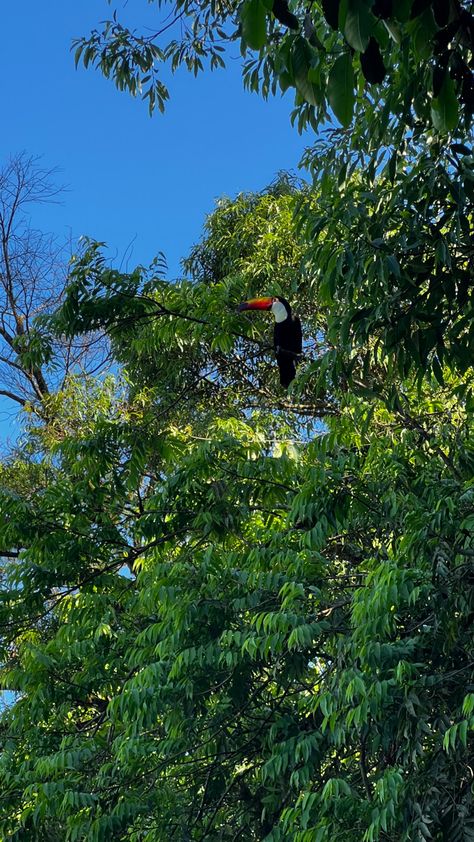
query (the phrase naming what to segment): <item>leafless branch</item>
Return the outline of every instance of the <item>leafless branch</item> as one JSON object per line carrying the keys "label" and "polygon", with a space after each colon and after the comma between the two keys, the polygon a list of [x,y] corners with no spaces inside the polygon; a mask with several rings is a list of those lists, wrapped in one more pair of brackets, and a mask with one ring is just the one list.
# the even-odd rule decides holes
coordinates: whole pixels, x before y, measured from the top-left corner
{"label": "leafless branch", "polygon": [[55,236],[41,232],[33,227],[31,215],[35,206],[60,200],[63,189],[55,183],[56,170],[43,168],[39,159],[21,154],[11,158],[0,171],[0,394],[23,406],[28,402],[38,407],[51,389],[63,387],[68,375],[79,370],[88,370],[90,363],[95,370],[99,370],[107,358],[108,348],[103,336],[87,336],[78,341],[63,340],[54,345],[54,370],[45,365],[29,362],[29,340],[35,336],[34,320],[38,315],[50,312],[59,305],[66,285],[70,252],[67,243],[58,241]]}

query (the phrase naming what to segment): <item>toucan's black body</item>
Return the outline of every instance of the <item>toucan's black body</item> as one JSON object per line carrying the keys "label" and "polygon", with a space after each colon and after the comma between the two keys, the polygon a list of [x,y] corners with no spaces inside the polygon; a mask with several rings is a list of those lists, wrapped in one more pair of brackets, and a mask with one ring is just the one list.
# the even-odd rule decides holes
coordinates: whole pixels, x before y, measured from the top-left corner
{"label": "toucan's black body", "polygon": [[290,304],[284,299],[279,298],[287,310],[288,314],[287,318],[281,322],[275,322],[274,329],[274,346],[280,377],[281,386],[288,387],[296,375],[296,365],[298,357],[302,351],[302,338],[301,323],[299,317],[292,316]]}
{"label": "toucan's black body", "polygon": [[[280,320],[275,321],[274,332],[274,346],[280,377],[280,382],[285,388],[289,386],[296,374],[296,365],[298,361],[298,357],[302,352],[302,334],[300,318],[292,316],[291,307],[287,300],[281,297],[267,298],[252,299],[239,305],[239,311],[255,309],[260,310],[273,310],[276,319],[277,317],[274,306],[277,302],[281,303],[286,311],[286,318],[281,319],[281,313],[277,313]],[[281,309],[278,304],[276,309]]]}

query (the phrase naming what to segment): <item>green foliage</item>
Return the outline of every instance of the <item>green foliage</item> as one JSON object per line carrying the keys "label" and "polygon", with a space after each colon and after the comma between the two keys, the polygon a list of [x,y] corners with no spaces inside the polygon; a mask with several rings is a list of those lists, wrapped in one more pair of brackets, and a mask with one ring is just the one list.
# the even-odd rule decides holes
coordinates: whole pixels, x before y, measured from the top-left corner
{"label": "green foliage", "polygon": [[[421,376],[431,370],[442,384],[442,367],[444,363],[464,374],[471,365],[473,354],[472,312],[473,159],[469,147],[467,155],[441,147],[431,135],[426,142],[407,139],[402,145],[380,150],[375,167],[370,162],[370,156],[335,147],[330,138],[319,141],[307,158],[321,191],[318,204],[302,202],[300,212],[301,237],[309,244],[310,261],[318,279],[318,299],[328,307],[328,338],[352,360],[346,368],[347,375],[354,375],[364,387],[379,391],[381,383],[374,374],[373,363],[378,363],[380,353],[403,379],[413,370]],[[364,365],[371,369],[369,378],[364,373]],[[360,159],[366,165],[359,170]]]}
{"label": "green foliage", "polygon": [[[213,58],[217,35],[224,44],[240,37],[244,57],[243,84],[264,96],[294,88],[296,103],[291,118],[301,132],[310,125],[319,134],[316,143],[305,154],[303,163],[315,180],[312,195],[301,203],[299,226],[301,248],[311,289],[316,293],[319,322],[325,321],[320,305],[328,306],[327,337],[338,351],[317,362],[322,390],[331,378],[340,385],[340,377],[378,395],[381,386],[360,369],[378,362],[379,350],[389,361],[389,370],[382,373],[382,389],[389,393],[388,380],[416,371],[420,377],[431,373],[442,383],[444,364],[464,374],[473,361],[471,293],[474,183],[472,125],[474,94],[472,75],[474,19],[469,3],[392,2],[364,0],[312,4],[311,10],[292,4],[292,9],[303,24],[299,32],[284,28],[271,11],[270,3],[251,1],[236,7],[179,5],[178,19],[189,17],[194,21],[182,40],[170,41],[160,58],[196,69],[193,59]],[[90,61],[107,66],[107,72],[131,74],[129,69],[140,54],[148,71],[151,59],[146,52],[155,39],[137,37],[115,21],[81,43]],[[342,128],[323,131],[332,112]],[[289,293],[296,288],[278,273],[278,283]],[[399,391],[392,379],[390,401],[401,401]],[[247,47],[259,50],[258,56],[247,56]],[[275,278],[270,261],[266,273]],[[386,73],[376,88],[370,80],[381,78]]]}
{"label": "green foliage", "polygon": [[351,58],[349,53],[345,53],[337,58],[331,70],[328,80],[328,97],[331,107],[342,126],[347,128],[351,124],[354,106],[354,77]]}
{"label": "green foliage", "polygon": [[453,81],[447,72],[445,74],[444,79],[438,95],[432,99],[431,115],[434,127],[439,131],[443,133],[447,133],[452,131],[456,128],[459,117],[457,100]]}
{"label": "green foliage", "polygon": [[[269,842],[361,842],[473,840],[472,765],[474,718],[474,502],[472,238],[473,156],[468,132],[472,115],[472,15],[466,4],[351,0],[292,7],[303,28],[288,33],[266,2],[248,0],[240,6],[179,3],[169,23],[183,23],[182,38],[162,46],[112,21],[77,45],[76,57],[163,109],[168,94],[156,74],[160,60],[198,72],[206,59],[220,67],[222,44],[240,38],[243,52],[259,50],[258,57],[245,58],[244,83],[263,94],[295,88],[294,122],[319,129],[329,105],[343,127],[320,135],[304,161],[314,181],[307,186],[282,176],[264,193],[219,201],[176,284],[165,281],[163,259],[125,274],[108,266],[101,243],[86,241],[74,261],[61,308],[38,324],[38,341],[18,349],[26,366],[53,356],[55,337],[107,332],[118,376],[104,380],[71,377],[25,425],[24,448],[0,470],[1,605],[1,687],[13,695],[0,718],[0,839],[72,840],[265,840]],[[266,314],[237,314],[238,302],[262,294],[282,294],[296,306],[304,324],[304,351],[296,379],[286,393],[278,384]],[[388,70],[375,95],[371,84]]]}
{"label": "green foliage", "polygon": [[[375,361],[368,340],[364,387],[349,389],[326,334],[337,312],[335,292],[318,308],[307,238],[295,235],[294,208],[311,214],[322,198],[283,180],[261,195],[221,201],[186,264],[191,277],[171,286],[156,267],[123,275],[107,267],[98,244],[88,243],[74,262],[65,302],[48,325],[49,331],[79,333],[97,325],[107,330],[126,383],[71,380],[63,392],[49,398],[47,420],[31,425],[27,441],[39,467],[35,485],[27,489],[28,463],[4,468],[0,507],[0,530],[4,551],[20,550],[4,558],[0,622],[2,630],[2,687],[16,695],[1,717],[0,838],[86,840],[234,839],[301,840],[467,839],[472,835],[470,773],[474,721],[472,560],[474,553],[472,408],[467,389],[471,373],[455,374],[445,362],[435,378],[400,377],[380,350]],[[276,270],[302,313],[308,337],[304,360],[290,396],[278,391],[265,316],[250,320],[234,312],[241,297],[268,292]],[[324,242],[340,243],[328,226]],[[338,351],[342,366],[350,358],[344,346]],[[328,380],[324,393],[318,384],[325,370]]]}
{"label": "green foliage", "polygon": [[[210,3],[205,0],[199,6],[187,1],[171,4],[171,11],[154,34],[139,34],[134,24],[127,26],[120,23],[115,15],[87,38],[78,39],[74,45],[76,63],[98,67],[106,77],[112,77],[118,87],[147,100],[150,112],[157,106],[162,111],[170,93],[159,76],[160,65],[169,63],[173,71],[183,64],[196,75],[207,63],[212,69],[224,66],[225,54],[239,38],[244,59],[243,75],[245,86],[266,96],[292,87],[296,92],[294,117],[301,130],[309,125],[317,129],[328,119],[327,103],[344,127],[349,126],[355,112],[357,132],[363,132],[375,101],[391,115],[403,131],[411,130],[418,120],[431,124],[437,132],[469,131],[474,109],[474,87],[471,70],[474,23],[470,4],[466,2],[382,2],[371,0],[349,0],[313,3],[310,9],[300,2],[292,3],[295,25],[300,24],[299,34],[281,23],[272,12],[274,4],[260,0],[247,0],[243,3]],[[380,85],[372,99],[371,85],[375,82]],[[258,51],[258,57],[247,57],[248,49]],[[388,144],[391,139],[387,126],[383,140]]]}
{"label": "green foliage", "polygon": [[266,9],[262,0],[246,0],[241,10],[242,32],[242,36],[251,48],[259,50],[266,44]]}

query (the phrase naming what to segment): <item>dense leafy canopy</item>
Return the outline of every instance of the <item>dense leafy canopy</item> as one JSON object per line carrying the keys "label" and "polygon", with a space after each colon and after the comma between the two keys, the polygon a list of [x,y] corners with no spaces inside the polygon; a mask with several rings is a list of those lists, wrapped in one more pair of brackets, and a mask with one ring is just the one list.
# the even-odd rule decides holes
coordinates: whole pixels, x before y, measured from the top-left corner
{"label": "dense leafy canopy", "polygon": [[375,162],[370,162],[370,155],[356,155],[323,139],[307,155],[307,162],[320,186],[320,199],[308,209],[304,204],[299,216],[309,245],[310,261],[318,278],[318,302],[329,307],[328,335],[339,348],[357,349],[356,361],[362,352],[376,361],[380,354],[389,358],[402,377],[416,370],[422,375],[430,367],[441,383],[443,361],[464,374],[471,365],[474,351],[472,278],[473,258],[474,157],[455,150],[407,138],[401,148],[381,152]]}
{"label": "dense leafy canopy", "polygon": [[[0,473],[1,686],[15,694],[0,718],[0,839],[65,840],[332,842],[473,841],[474,651],[473,217],[472,90],[467,74],[472,58],[472,18],[469,3],[345,1],[310,5],[246,0],[241,6],[185,3],[173,7],[184,37],[161,48],[156,38],[133,34],[114,20],[77,46],[77,55],[135,93],[147,83],[150,106],[163,104],[168,94],[154,75],[157,58],[199,70],[205,57],[220,66],[222,45],[237,38],[260,56],[246,59],[245,80],[255,90],[295,87],[299,127],[325,121],[328,104],[344,128],[321,133],[305,158],[312,185],[281,177],[264,193],[219,201],[178,282],[167,282],[163,259],[125,274],[108,265],[102,243],[85,242],[74,259],[61,306],[34,324],[37,357],[54,365],[57,344],[107,332],[115,361],[109,377],[72,376],[40,398],[44,411],[27,415],[22,450],[3,460]],[[239,301],[261,294],[284,295],[295,305],[304,325],[304,350],[296,378],[287,392],[278,385],[268,316],[235,312]]]}
{"label": "dense leafy canopy", "polygon": [[[208,222],[206,237],[186,262],[192,279],[175,285],[164,282],[159,266],[122,275],[107,267],[98,244],[89,243],[73,265],[68,296],[49,329],[81,333],[102,324],[109,332],[117,359],[125,366],[128,388],[71,388],[56,400],[56,422],[30,431],[30,442],[43,456],[29,491],[5,473],[0,529],[6,550],[22,548],[5,566],[1,623],[4,645],[4,685],[19,696],[3,719],[1,827],[5,838],[66,839],[335,839],[469,839],[473,836],[470,758],[474,722],[472,558],[474,441],[463,382],[445,368],[445,382],[403,380],[403,407],[359,396],[332,378],[324,395],[314,389],[316,357],[330,353],[326,335],[330,303],[315,309],[304,237],[289,237],[295,207],[314,200],[290,184],[280,183],[263,195],[222,202]],[[288,396],[279,391],[265,320],[237,317],[233,305],[248,293],[268,290],[274,270],[298,299],[309,339],[300,374]],[[381,381],[389,376],[381,360],[367,370]]]}

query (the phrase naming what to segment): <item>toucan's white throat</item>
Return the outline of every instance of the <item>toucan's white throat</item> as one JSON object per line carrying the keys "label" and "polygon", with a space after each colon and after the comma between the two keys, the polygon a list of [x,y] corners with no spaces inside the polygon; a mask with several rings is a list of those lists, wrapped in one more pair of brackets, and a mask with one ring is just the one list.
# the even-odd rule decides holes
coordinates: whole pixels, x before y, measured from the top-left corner
{"label": "toucan's white throat", "polygon": [[282,302],[277,300],[272,303],[271,310],[275,318],[275,321],[278,323],[282,322],[288,318],[288,313],[286,308]]}

